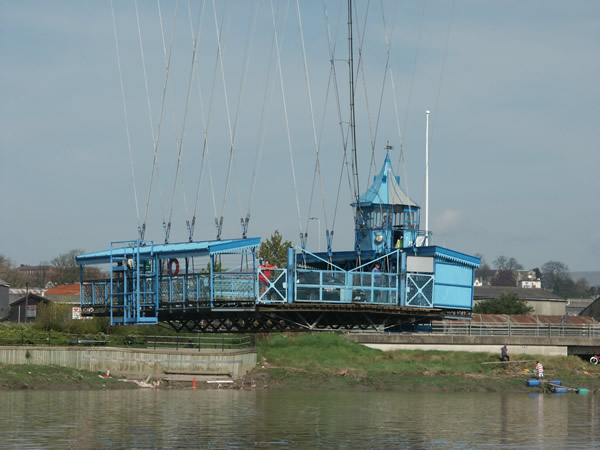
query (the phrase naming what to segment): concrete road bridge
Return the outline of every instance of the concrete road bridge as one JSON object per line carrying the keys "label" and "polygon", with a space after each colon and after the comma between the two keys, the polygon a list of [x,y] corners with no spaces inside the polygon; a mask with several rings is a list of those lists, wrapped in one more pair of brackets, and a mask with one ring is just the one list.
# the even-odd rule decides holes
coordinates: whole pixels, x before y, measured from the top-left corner
{"label": "concrete road bridge", "polygon": [[502,345],[507,344],[510,355],[525,354],[556,355],[579,355],[583,357],[600,354],[600,324],[590,317],[568,317],[565,324],[563,316],[519,316],[497,315],[474,315],[473,320],[448,320],[432,321],[431,333],[353,333],[348,335],[349,339],[367,346],[387,351],[405,349],[484,352],[499,353]]}

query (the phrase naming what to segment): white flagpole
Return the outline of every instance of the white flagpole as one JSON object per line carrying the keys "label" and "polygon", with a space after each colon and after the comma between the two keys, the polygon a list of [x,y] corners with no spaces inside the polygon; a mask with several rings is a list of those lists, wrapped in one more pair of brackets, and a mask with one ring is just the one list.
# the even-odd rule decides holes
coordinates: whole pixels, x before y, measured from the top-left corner
{"label": "white flagpole", "polygon": [[425,180],[426,185],[425,187],[426,191],[425,196],[425,233],[426,231],[425,240],[425,246],[429,245],[429,219],[428,215],[429,203],[429,118],[430,112],[428,109],[426,112],[426,136],[425,151],[426,155],[425,168],[426,169]]}

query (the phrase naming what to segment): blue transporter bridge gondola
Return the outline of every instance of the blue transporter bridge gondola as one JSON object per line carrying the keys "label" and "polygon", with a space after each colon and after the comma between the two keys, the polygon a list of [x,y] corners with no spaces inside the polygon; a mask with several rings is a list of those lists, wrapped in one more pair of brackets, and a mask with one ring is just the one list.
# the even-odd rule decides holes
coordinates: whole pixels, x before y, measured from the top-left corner
{"label": "blue transporter bridge gondola", "polygon": [[[288,249],[287,267],[269,268],[259,265],[257,253],[261,238],[174,243],[156,245],[149,241],[113,242],[109,250],[79,255],[77,260],[81,268],[81,305],[85,315],[110,316],[111,324],[131,325],[165,323],[179,330],[245,332],[329,329],[352,330],[412,330],[435,319],[454,316],[470,316],[472,310],[474,272],[480,262],[478,258],[430,244],[429,235],[420,226],[420,208],[403,192],[387,155],[381,170],[367,191],[352,204],[355,211],[355,247],[352,251],[312,253],[298,247]],[[99,267],[107,276],[103,279],[87,280],[84,268],[89,265]]]}

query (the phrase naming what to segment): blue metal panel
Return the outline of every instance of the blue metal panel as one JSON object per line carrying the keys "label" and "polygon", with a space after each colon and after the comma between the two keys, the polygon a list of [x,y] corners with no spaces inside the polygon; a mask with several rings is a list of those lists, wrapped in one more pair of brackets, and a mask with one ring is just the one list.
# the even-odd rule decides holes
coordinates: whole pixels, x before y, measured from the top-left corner
{"label": "blue metal panel", "polygon": [[473,269],[470,267],[461,266],[456,264],[448,264],[438,260],[435,266],[435,274],[436,282],[439,283],[451,284],[465,286],[472,286],[472,279]]}
{"label": "blue metal panel", "polygon": [[[202,241],[151,245],[141,246],[137,250],[131,247],[126,246],[103,251],[79,255],[76,258],[77,262],[82,265],[89,264],[96,264],[109,263],[111,258],[133,258],[135,252],[146,258],[156,255],[161,259],[180,258],[196,256],[204,256],[227,252],[230,253],[258,247],[260,244],[260,238],[249,238],[245,239],[214,241]],[[116,246],[119,242],[113,242]]]}
{"label": "blue metal panel", "polygon": [[415,248],[415,252],[420,256],[433,256],[440,260],[444,260],[457,263],[474,268],[478,267],[480,263],[480,259],[476,257],[452,250],[443,247],[435,246],[428,246],[426,247],[419,247]]}
{"label": "blue metal panel", "polygon": [[428,308],[433,308],[434,288],[434,276],[430,274],[426,274],[408,273],[406,279],[407,279],[406,284],[407,284],[406,291],[406,306]]}
{"label": "blue metal panel", "polygon": [[[260,293],[260,289],[256,302],[265,304],[274,303],[284,303],[288,301],[288,291],[287,270],[279,268],[272,268],[267,270],[270,272],[270,276],[264,292]],[[256,278],[256,284],[258,284],[260,279],[263,274],[263,270],[259,266],[258,275]]]}
{"label": "blue metal panel", "polygon": [[434,307],[449,307],[463,309],[471,309],[473,301],[473,277],[474,267],[467,266],[440,260],[436,258],[435,265],[435,286]]}

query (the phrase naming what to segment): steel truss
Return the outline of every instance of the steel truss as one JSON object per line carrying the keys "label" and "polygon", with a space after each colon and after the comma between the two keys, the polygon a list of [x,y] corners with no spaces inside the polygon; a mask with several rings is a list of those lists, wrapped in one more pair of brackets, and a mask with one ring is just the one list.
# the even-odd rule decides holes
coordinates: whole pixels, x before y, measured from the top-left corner
{"label": "steel truss", "polygon": [[209,310],[194,312],[188,311],[179,315],[169,314],[159,315],[159,319],[177,331],[208,333],[224,332],[229,333],[253,333],[319,331],[383,331],[402,328],[408,325],[416,325],[440,319],[444,314],[438,309],[425,310],[417,308],[377,307],[361,305],[330,305],[324,308],[325,304],[313,307],[309,306],[299,307],[295,305],[275,305],[267,307],[258,307],[253,310]]}

